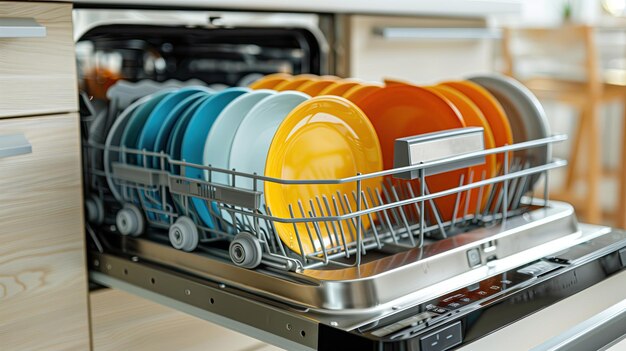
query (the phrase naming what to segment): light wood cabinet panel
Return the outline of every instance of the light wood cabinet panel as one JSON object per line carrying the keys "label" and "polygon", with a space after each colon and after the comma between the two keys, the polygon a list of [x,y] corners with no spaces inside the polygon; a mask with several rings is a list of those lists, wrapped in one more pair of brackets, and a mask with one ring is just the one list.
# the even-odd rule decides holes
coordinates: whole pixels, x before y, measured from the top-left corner
{"label": "light wood cabinet panel", "polygon": [[47,35],[43,37],[27,38],[0,38],[0,118],[5,117],[72,112],[78,110],[76,69],[72,29],[71,4],[26,2],[0,2],[0,28],[8,18],[33,19],[39,24],[46,27]]}
{"label": "light wood cabinet panel", "polygon": [[0,120],[0,136],[23,134],[32,146],[32,153],[0,158],[0,350],[69,350],[84,351],[90,349],[88,305],[88,292],[86,270],[82,199],[79,124],[77,113],[39,117],[21,118]]}

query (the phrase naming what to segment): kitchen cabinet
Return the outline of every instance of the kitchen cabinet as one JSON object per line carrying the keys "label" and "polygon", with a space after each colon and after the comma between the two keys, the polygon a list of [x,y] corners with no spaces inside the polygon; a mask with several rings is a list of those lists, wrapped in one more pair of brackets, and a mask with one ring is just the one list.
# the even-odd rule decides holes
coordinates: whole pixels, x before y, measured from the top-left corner
{"label": "kitchen cabinet", "polygon": [[72,29],[71,4],[19,2],[0,2],[0,118],[29,115],[50,114],[77,111],[77,89]]}
{"label": "kitchen cabinet", "polygon": [[88,291],[83,217],[81,149],[72,25],[72,4],[1,1],[0,6],[0,302],[0,350],[90,350],[91,346],[87,295]]}
{"label": "kitchen cabinet", "polygon": [[0,233],[0,345],[7,350],[89,350],[89,331],[82,200],[80,145],[77,113],[69,114],[6,119],[0,121],[0,142],[8,136],[21,135],[31,146],[32,152],[23,149],[10,157],[0,158],[0,222],[2,226]]}

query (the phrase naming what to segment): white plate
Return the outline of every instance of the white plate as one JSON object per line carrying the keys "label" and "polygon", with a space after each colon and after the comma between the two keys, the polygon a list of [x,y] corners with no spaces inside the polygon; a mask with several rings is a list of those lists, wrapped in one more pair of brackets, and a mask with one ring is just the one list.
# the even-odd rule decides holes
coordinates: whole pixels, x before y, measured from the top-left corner
{"label": "white plate", "polygon": [[124,202],[119,188],[114,181],[111,173],[112,171],[111,164],[120,160],[120,153],[109,150],[112,147],[119,147],[121,142],[126,125],[130,119],[130,117],[138,107],[149,101],[154,96],[148,95],[136,101],[123,110],[121,114],[116,118],[107,136],[105,143],[104,158],[103,163],[106,179],[110,190],[115,199],[120,203]]}
{"label": "white plate", "polygon": [[[244,118],[252,109],[255,105],[265,98],[277,93],[272,90],[257,90],[240,96],[234,100],[222,111],[213,124],[206,140],[203,156],[204,165],[210,165],[217,168],[230,169],[229,160],[233,141],[238,128]],[[229,178],[227,174],[216,172],[211,175],[211,181],[220,184],[229,184]],[[208,172],[205,172],[205,179],[208,180]]]}
{"label": "white plate", "polygon": [[[254,107],[244,118],[236,132],[230,152],[229,168],[242,172],[264,175],[266,159],[274,135],[281,123],[292,110],[301,103],[311,98],[309,95],[300,92],[286,91],[265,98],[258,103]],[[242,188],[253,189],[254,182],[250,179],[238,177],[235,185]],[[263,189],[263,181],[258,181],[257,186],[258,191]],[[263,197],[260,206],[262,210],[265,203]],[[261,227],[265,228],[264,221],[261,221]]]}

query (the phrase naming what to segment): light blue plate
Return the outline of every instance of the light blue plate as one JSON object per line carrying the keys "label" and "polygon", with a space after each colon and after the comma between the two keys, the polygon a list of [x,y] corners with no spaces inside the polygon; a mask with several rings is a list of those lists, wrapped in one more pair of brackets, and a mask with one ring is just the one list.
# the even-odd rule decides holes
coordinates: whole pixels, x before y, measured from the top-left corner
{"label": "light blue plate", "polygon": [[[281,123],[296,106],[309,99],[309,95],[294,91],[285,91],[265,98],[256,104],[244,118],[234,136],[230,153],[229,168],[250,174],[264,175],[267,156],[273,138]],[[254,189],[254,181],[249,178],[237,178],[237,187]],[[260,227],[267,231],[268,229],[265,221],[260,221]],[[257,189],[263,189],[263,181],[257,181]],[[260,209],[264,209],[264,197],[261,197]]]}
{"label": "light blue plate", "polygon": [[[250,110],[260,101],[269,96],[277,93],[273,90],[256,90],[240,96],[234,100],[222,111],[213,124],[207,138],[204,149],[203,157],[204,165],[210,165],[217,168],[226,169],[230,169],[229,162],[231,148],[235,134],[241,122]],[[226,185],[230,183],[228,174],[218,172],[214,172],[211,176],[211,181],[220,184]],[[208,171],[205,174],[205,179],[209,180]]]}
{"label": "light blue plate", "polygon": [[[181,155],[181,159],[187,162],[197,164],[202,164],[203,160],[204,146],[211,128],[216,118],[229,103],[239,96],[250,91],[248,88],[229,88],[220,92],[213,94],[200,105],[186,127],[182,142]],[[209,210],[206,201],[192,197],[191,200],[196,213],[201,219],[207,227],[212,228],[216,227]],[[204,172],[200,169],[188,167],[186,170],[186,177],[198,179],[204,179]],[[217,206],[214,202],[212,206],[215,213],[219,212]]]}

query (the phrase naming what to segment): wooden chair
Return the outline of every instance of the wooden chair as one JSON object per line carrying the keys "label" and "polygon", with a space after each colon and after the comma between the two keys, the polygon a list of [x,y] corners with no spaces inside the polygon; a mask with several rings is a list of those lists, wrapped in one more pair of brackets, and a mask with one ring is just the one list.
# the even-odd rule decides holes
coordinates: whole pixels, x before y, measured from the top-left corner
{"label": "wooden chair", "polygon": [[[577,207],[587,222],[600,223],[603,219],[599,189],[602,180],[611,173],[603,169],[602,160],[602,142],[600,112],[602,104],[615,101],[626,103],[626,86],[608,84],[603,82],[594,28],[582,25],[567,25],[559,28],[507,28],[503,30],[502,51],[504,63],[504,73],[520,80],[532,90],[540,100],[550,100],[568,104],[578,109],[580,118],[575,130],[571,155],[563,189],[555,193],[553,197],[571,202]],[[616,216],[617,226],[626,227],[626,132],[626,122],[621,146],[622,152],[620,170],[612,173],[619,175],[620,195]],[[582,199],[573,197],[575,184],[580,177],[586,185],[586,194]]]}

